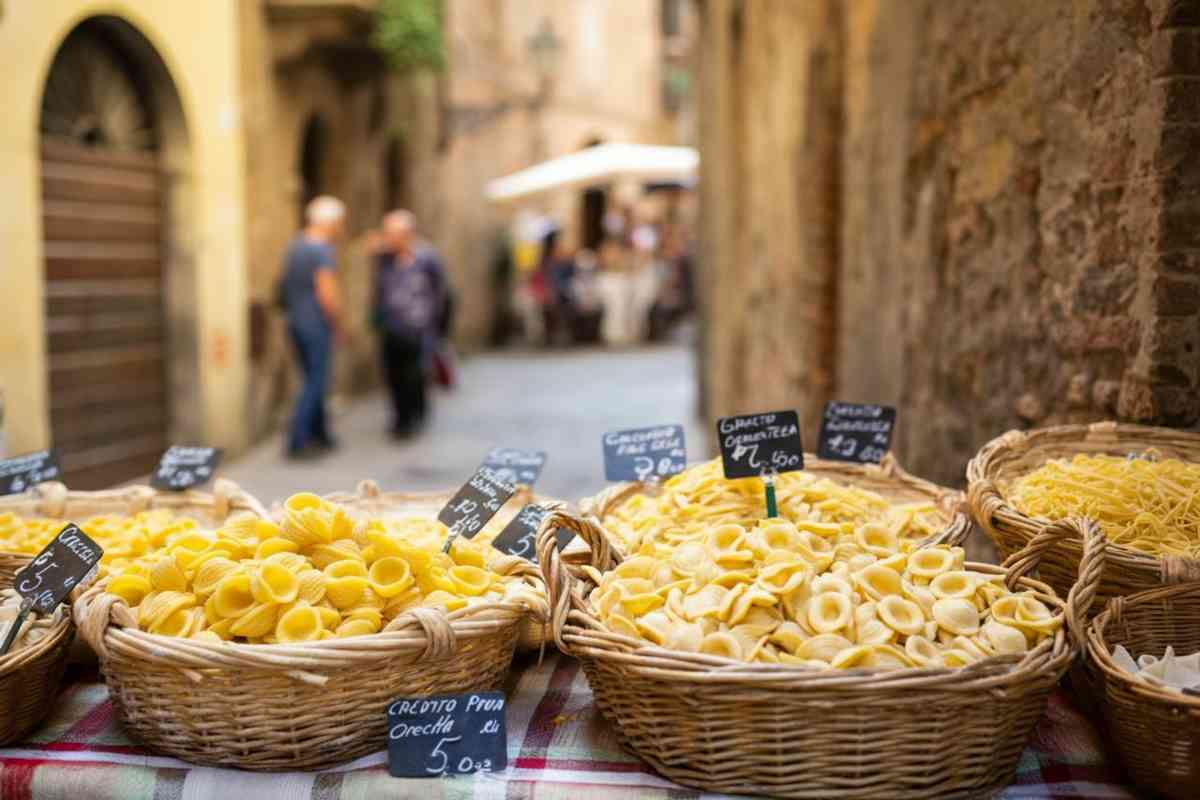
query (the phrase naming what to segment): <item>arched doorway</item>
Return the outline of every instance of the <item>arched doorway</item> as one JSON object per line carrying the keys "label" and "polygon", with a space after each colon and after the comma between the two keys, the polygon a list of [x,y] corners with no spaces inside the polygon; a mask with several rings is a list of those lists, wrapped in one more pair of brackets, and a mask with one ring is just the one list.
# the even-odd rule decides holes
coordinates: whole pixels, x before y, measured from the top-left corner
{"label": "arched doorway", "polygon": [[82,22],[63,41],[50,68],[44,89],[40,119],[50,437],[62,458],[66,481],[74,488],[101,488],[149,473],[167,445],[170,424],[169,328],[166,310],[166,234],[172,189],[164,177],[163,158],[169,152],[167,115],[183,124],[177,96],[160,97],[158,87],[171,82],[152,46],[131,26],[115,17],[97,17]]}
{"label": "arched doorway", "polygon": [[325,160],[328,147],[328,134],[327,125],[318,114],[312,114],[307,120],[303,129],[298,167],[301,183],[299,214],[299,221],[301,226],[305,225],[304,212],[307,205],[314,197],[326,192],[325,185],[327,177],[324,173]]}

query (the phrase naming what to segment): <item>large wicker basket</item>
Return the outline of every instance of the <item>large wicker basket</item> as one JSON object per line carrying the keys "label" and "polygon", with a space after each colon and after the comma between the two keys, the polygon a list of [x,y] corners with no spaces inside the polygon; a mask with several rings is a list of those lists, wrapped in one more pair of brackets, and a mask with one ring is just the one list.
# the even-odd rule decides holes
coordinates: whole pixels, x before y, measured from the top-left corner
{"label": "large wicker basket", "polygon": [[[1079,610],[1089,604],[1103,565],[1105,542],[1097,527],[1078,519],[1051,526],[1006,568],[970,562],[968,568],[1005,576],[1009,585],[1031,590],[1072,624],[1071,632],[1063,631],[1025,655],[986,659],[963,669],[817,670],[735,661],[719,657],[672,651],[608,631],[592,614],[584,598],[591,585],[585,575],[566,565],[553,549],[553,528],[572,527],[592,548],[594,566],[603,571],[620,561],[598,519],[556,512],[546,517],[539,535],[539,553],[551,601],[552,631],[561,650],[580,659],[601,713],[613,725],[622,744],[668,779],[703,790],[797,798],[977,797],[996,790],[1009,783],[1027,738],[1043,710],[1046,696],[1062,675],[1078,649]],[[1064,604],[1045,584],[1025,577],[1057,539],[1071,535],[1083,535],[1088,543],[1082,576]],[[958,543],[968,530],[964,521],[942,542]]]}
{"label": "large wicker basket", "polygon": [[[62,618],[47,636],[30,646],[21,648],[0,657],[0,746],[20,741],[36,728],[51,711],[58,694],[64,669],[74,635],[74,628],[68,608]],[[26,563],[27,559],[16,559],[0,556],[0,589],[12,586],[12,575]]]}
{"label": "large wicker basket", "polygon": [[[439,608],[416,608],[400,614],[377,634],[296,645],[217,643],[161,636],[139,630],[131,610],[119,599],[105,592],[105,580],[79,597],[74,616],[82,636],[97,650],[117,715],[132,734],[153,749],[197,764],[259,770],[315,769],[333,766],[386,746],[388,705],[397,698],[494,689],[501,685],[509,669],[520,628],[529,614],[546,612],[518,602],[480,604],[449,613]],[[520,575],[542,587],[534,566],[524,559],[504,558],[491,566],[503,574]]]}
{"label": "large wicker basket", "polygon": [[[354,492],[340,492],[326,495],[325,499],[344,508],[353,515],[381,517],[414,515],[434,518],[454,495],[451,491],[408,492],[383,491],[375,481],[367,479],[360,482]],[[526,486],[519,486],[515,494],[488,523],[485,529],[493,531],[493,536],[499,533],[527,503],[537,503],[550,509],[566,507],[563,501],[536,495]],[[548,624],[531,616],[522,626],[518,647],[523,650],[537,650],[548,644]],[[586,556],[586,548],[574,548],[583,557],[575,560],[582,562]],[[273,509],[273,513],[280,514],[282,509]],[[495,551],[500,558],[500,551]]]}
{"label": "large wicker basket", "polygon": [[[11,513],[23,517],[40,517],[82,523],[85,518],[98,515],[131,516],[146,510],[167,509],[180,516],[196,519],[206,525],[218,525],[236,512],[247,512],[266,517],[266,510],[259,501],[228,480],[218,478],[211,493],[198,491],[174,492],[159,491],[147,486],[130,486],[111,490],[91,491],[69,490],[63,483],[49,482],[36,485],[25,493],[0,497],[0,513]],[[5,552],[0,548],[0,581],[9,578],[34,556]]]}
{"label": "large wicker basket", "polygon": [[[1070,425],[1027,431],[1010,431],[986,444],[967,466],[968,500],[973,517],[1005,557],[1024,548],[1049,521],[1024,514],[1007,501],[1006,492],[1013,481],[1053,459],[1070,458],[1078,454],[1107,454],[1123,456],[1154,449],[1164,456],[1200,462],[1200,434],[1176,430],[1108,422],[1085,425]],[[1110,542],[1105,571],[1090,613],[1098,613],[1109,599],[1169,584],[1200,579],[1200,561],[1178,557],[1160,558]],[[1074,582],[1083,547],[1079,538],[1066,538],[1045,555],[1040,572],[1043,579],[1062,595]]]}
{"label": "large wicker basket", "polygon": [[1129,674],[1112,660],[1111,648],[1123,644],[1135,658],[1145,654],[1161,656],[1169,645],[1181,656],[1200,651],[1200,581],[1165,587],[1113,599],[1088,627],[1086,668],[1110,734],[1107,739],[1114,746],[1130,777],[1141,787],[1172,798],[1200,798],[1200,698],[1153,686]]}

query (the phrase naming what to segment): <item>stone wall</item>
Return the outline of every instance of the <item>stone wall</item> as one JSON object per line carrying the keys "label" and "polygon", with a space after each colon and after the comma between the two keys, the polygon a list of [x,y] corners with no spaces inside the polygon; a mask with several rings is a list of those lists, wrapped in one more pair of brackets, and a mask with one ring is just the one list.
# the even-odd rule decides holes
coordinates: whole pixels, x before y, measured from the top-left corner
{"label": "stone wall", "polygon": [[[1082,0],[1069,4],[1019,0],[983,4],[959,0],[705,3],[705,99],[706,228],[734,242],[713,248],[705,271],[710,307],[705,377],[710,415],[771,405],[798,405],[809,420],[827,398],[893,403],[901,409],[896,452],[910,469],[940,481],[960,483],[965,462],[982,443],[1007,429],[1111,418],[1187,425],[1200,416],[1200,296],[1195,253],[1200,207],[1194,157],[1197,147],[1200,2]],[[784,30],[797,45],[786,53],[777,43]],[[741,153],[732,165],[713,162]]]}

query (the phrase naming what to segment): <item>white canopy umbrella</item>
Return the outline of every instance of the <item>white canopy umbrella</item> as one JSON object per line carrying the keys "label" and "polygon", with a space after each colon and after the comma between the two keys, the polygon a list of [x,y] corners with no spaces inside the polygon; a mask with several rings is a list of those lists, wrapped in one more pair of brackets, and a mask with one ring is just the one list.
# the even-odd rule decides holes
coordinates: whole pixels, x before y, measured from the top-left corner
{"label": "white canopy umbrella", "polygon": [[487,198],[495,202],[506,202],[557,189],[598,184],[619,180],[635,180],[643,182],[670,182],[691,183],[695,178],[699,163],[699,155],[695,148],[617,143],[605,143],[565,155],[489,182],[484,190]]}

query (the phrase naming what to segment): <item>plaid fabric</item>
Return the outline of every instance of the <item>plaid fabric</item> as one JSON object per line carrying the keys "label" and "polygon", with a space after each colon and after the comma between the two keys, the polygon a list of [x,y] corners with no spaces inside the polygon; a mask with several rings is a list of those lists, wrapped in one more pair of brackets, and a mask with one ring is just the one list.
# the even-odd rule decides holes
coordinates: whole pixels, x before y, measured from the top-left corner
{"label": "plaid fabric", "polygon": [[[327,772],[266,774],[196,767],[174,759],[152,755],[129,740],[114,719],[107,691],[94,672],[72,672],[55,713],[29,742],[0,751],[0,800],[71,800],[83,797],[99,800],[158,800],[253,797],[257,800],[353,800],[389,796],[421,797],[425,800],[536,798],[540,800],[591,800],[595,798],[633,798],[657,800],[715,797],[680,787],[657,776],[619,746],[611,730],[593,708],[590,690],[577,662],[553,654],[540,663],[526,657],[516,664],[508,686],[509,769],[502,773],[445,779],[399,781],[388,776],[384,751]],[[1007,800],[1031,798],[1134,798],[1106,764],[1100,736],[1060,691],[1056,693],[1021,759],[1014,783],[999,796]]]}

